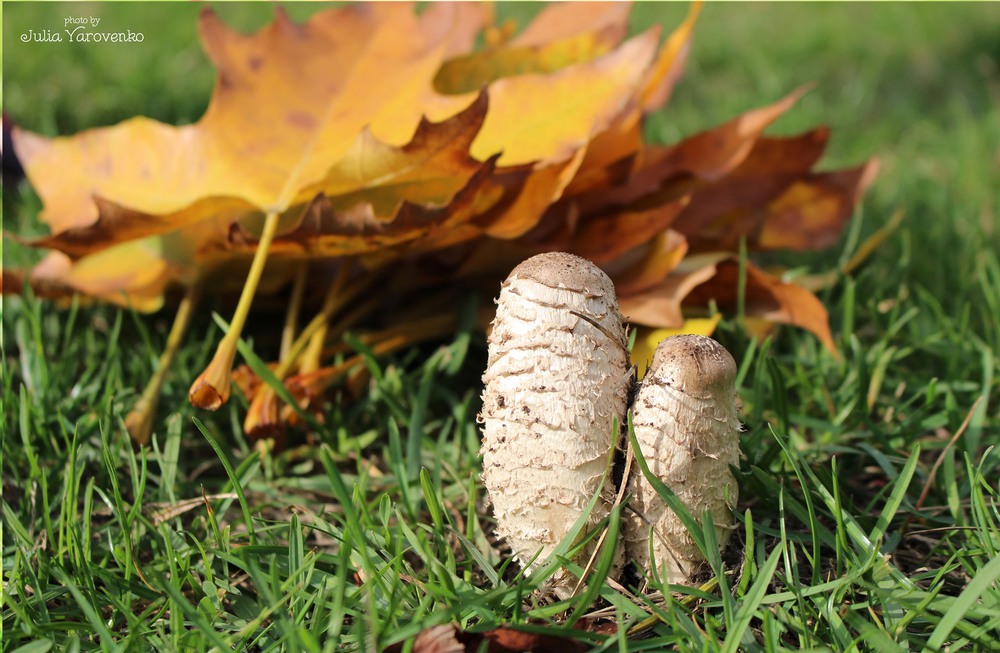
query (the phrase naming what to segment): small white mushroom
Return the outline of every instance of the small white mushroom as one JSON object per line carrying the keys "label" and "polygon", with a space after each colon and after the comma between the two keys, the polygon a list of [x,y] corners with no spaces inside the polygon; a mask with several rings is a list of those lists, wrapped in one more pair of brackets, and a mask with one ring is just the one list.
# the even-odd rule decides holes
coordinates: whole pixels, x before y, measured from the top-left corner
{"label": "small white mushroom", "polygon": [[[602,496],[588,518],[587,531],[609,514],[614,498],[614,484],[604,474],[610,454],[620,439],[612,424],[623,424],[630,381],[625,333],[613,284],[606,274],[586,259],[564,253],[548,253],[535,256],[518,265],[503,283],[489,341],[488,367],[483,377],[483,479],[494,508],[498,534],[509,542],[517,559],[531,571],[542,562],[570,530],[596,492]],[[560,599],[570,595],[576,580],[560,571],[552,579],[551,588]],[[575,560],[584,566],[594,548],[593,540]]]}
{"label": "small white mushroom", "polygon": [[[736,364],[729,352],[713,339],[701,336],[685,335],[665,339],[657,348],[651,365],[637,393],[633,409],[633,421],[636,440],[651,472],[676,494],[699,524],[705,511],[711,513],[720,547],[725,545],[734,527],[732,508],[738,497],[738,486],[729,465],[738,466],[740,426],[735,386]],[[645,478],[636,464],[632,466],[629,483],[634,512],[625,522],[626,555],[647,573],[653,564],[663,580],[676,584],[687,584],[704,559],[684,525]]]}

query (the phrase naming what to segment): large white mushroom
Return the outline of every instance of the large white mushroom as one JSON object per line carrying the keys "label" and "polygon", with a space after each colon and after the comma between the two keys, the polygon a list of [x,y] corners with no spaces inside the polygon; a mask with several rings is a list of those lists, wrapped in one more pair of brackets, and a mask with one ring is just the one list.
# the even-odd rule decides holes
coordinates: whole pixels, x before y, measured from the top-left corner
{"label": "large white mushroom", "polygon": [[[609,514],[616,492],[609,475],[605,475],[608,460],[620,437],[614,424],[623,424],[630,382],[625,333],[614,287],[607,275],[590,261],[563,252],[536,255],[517,266],[503,283],[489,341],[488,367],[483,377],[483,478],[494,509],[498,534],[507,539],[519,561],[530,571],[541,563],[571,529],[596,492],[602,495],[587,522],[588,530]],[[576,580],[561,571],[552,578],[551,588],[560,599],[571,595]],[[595,548],[593,540],[575,560],[583,566]]]}

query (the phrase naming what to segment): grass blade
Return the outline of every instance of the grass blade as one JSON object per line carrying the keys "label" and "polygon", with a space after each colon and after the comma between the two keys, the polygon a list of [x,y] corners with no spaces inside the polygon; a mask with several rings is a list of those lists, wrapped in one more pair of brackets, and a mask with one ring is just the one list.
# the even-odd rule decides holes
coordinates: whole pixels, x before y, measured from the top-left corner
{"label": "grass blade", "polygon": [[196,418],[192,418],[193,422],[213,449],[223,466],[240,504],[244,521],[246,525],[250,544],[254,545],[258,544],[256,533],[248,502],[239,478],[232,467],[220,444],[202,422]]}
{"label": "grass blade", "polygon": [[771,553],[760,570],[755,580],[739,606],[733,623],[730,628],[722,647],[722,653],[734,653],[738,650],[744,634],[766,594],[768,588],[783,554],[785,544],[781,543]]}
{"label": "grass blade", "polygon": [[947,638],[965,616],[978,602],[981,596],[990,589],[1000,576],[1000,557],[996,557],[979,570],[941,618],[928,640],[927,645],[930,650],[943,650]]}

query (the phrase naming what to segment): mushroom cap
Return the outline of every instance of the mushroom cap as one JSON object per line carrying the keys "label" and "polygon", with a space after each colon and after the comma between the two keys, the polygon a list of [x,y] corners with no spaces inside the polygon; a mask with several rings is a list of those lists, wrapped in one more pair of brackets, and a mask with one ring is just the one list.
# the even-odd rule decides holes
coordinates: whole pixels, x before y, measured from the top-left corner
{"label": "mushroom cap", "polygon": [[737,367],[732,355],[720,344],[712,338],[698,335],[681,335],[668,338],[659,344],[646,376],[655,383],[669,386],[695,397],[726,396],[735,390],[735,382]]}
{"label": "mushroom cap", "polygon": [[507,282],[516,279],[526,279],[554,288],[563,288],[576,292],[583,292],[589,295],[606,297],[614,304],[617,300],[613,283],[606,273],[589,260],[576,255],[564,252],[546,252],[530,257],[515,267],[508,276]]}

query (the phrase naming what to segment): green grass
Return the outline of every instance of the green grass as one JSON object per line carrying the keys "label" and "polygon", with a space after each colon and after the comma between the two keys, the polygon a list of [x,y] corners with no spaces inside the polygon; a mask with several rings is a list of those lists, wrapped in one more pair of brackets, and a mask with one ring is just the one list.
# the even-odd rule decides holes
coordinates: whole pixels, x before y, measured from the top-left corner
{"label": "green grass", "polygon": [[[838,247],[817,255],[781,257],[781,261],[815,273],[843,261],[899,208],[906,212],[903,224],[863,267],[824,293],[842,358],[834,358],[806,333],[785,329],[766,342],[751,341],[728,319],[717,336],[737,357],[746,428],[742,443],[739,550],[710,557],[712,583],[660,598],[627,595],[593,582],[595,594],[549,606],[531,600],[540,578],[523,579],[489,537],[491,526],[479,478],[478,377],[486,361],[482,335],[461,331],[446,342],[367,362],[374,380],[359,398],[331,402],[313,442],[264,458],[241,434],[244,404],[238,396],[217,414],[197,413],[185,400],[188,384],[206,364],[221,333],[208,313],[196,320],[165,387],[152,448],[133,452],[122,424],[165,343],[171,316],[144,317],[104,307],[59,309],[27,297],[3,303],[3,651],[374,650],[409,641],[421,628],[449,622],[479,632],[506,623],[564,637],[566,613],[617,624],[614,636],[578,628],[571,634],[595,650],[1000,650],[1000,392],[1000,270],[996,188],[1000,188],[1000,20],[993,5],[709,4],[702,13],[685,79],[666,108],[648,122],[651,138],[669,143],[814,80],[818,86],[772,130],[789,134],[823,123],[832,125],[829,168],[879,156],[883,171]],[[194,5],[4,4],[4,107],[30,129],[63,134],[141,113],[177,123],[195,121],[206,104],[213,76],[193,36]],[[80,12],[147,33],[147,45],[125,57],[108,49],[58,50],[40,43],[22,50],[16,34]],[[39,202],[24,188],[19,198],[7,191],[5,228],[25,233]],[[633,10],[638,25],[676,24],[686,7],[644,3]],[[221,6],[223,16],[248,29],[266,22],[268,7]],[[267,324],[245,334],[266,359]],[[531,11],[524,5],[500,5],[502,15]],[[5,264],[26,255],[7,243]]]}

